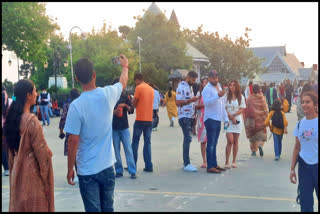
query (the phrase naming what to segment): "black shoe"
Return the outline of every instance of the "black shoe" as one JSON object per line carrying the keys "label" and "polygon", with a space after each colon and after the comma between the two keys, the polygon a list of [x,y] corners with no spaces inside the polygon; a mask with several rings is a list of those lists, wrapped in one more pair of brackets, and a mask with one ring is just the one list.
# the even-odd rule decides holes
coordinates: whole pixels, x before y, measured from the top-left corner
{"label": "black shoe", "polygon": [[152,167],[151,169],[144,168],[143,171],[148,172],[153,172],[153,171]]}
{"label": "black shoe", "polygon": [[134,172],[133,174],[131,174],[130,178],[132,179],[136,179],[136,176]]}
{"label": "black shoe", "polygon": [[264,155],[263,148],[260,146],[258,146],[260,156],[262,157]]}
{"label": "black shoe", "polygon": [[118,177],[122,177],[123,175],[123,173],[116,173],[115,177],[118,178]]}
{"label": "black shoe", "polygon": [[42,124],[42,126],[45,126],[45,124]]}
{"label": "black shoe", "polygon": [[128,171],[128,167],[124,167],[124,170]]}
{"label": "black shoe", "polygon": [[48,127],[50,124],[47,124]]}

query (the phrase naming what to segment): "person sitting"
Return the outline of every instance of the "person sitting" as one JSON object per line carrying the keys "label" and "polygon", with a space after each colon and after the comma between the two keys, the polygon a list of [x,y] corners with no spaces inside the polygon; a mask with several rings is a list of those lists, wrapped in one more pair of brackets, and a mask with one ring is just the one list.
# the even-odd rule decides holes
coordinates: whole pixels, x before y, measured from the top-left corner
{"label": "person sitting", "polygon": [[57,99],[54,99],[54,102],[52,104],[52,110],[53,114],[54,114],[58,117],[60,117],[60,108],[58,108],[58,106]]}
{"label": "person sitting", "polygon": [[280,96],[281,106],[281,111],[284,111],[282,112],[287,113],[289,110],[289,104],[287,100],[284,96]]}

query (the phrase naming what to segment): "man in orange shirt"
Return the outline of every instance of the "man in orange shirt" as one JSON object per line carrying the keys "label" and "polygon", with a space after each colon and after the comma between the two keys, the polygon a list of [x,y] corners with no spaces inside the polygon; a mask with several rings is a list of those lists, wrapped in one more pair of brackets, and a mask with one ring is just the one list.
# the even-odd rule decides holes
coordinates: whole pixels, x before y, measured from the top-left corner
{"label": "man in orange shirt", "polygon": [[135,83],[136,83],[136,87],[133,101],[133,105],[136,109],[136,118],[133,129],[132,148],[136,167],[137,169],[138,150],[140,137],[143,131],[144,140],[143,157],[144,157],[145,165],[144,171],[149,172],[153,172],[153,167],[151,159],[151,135],[152,129],[153,111],[154,89],[144,82],[143,75],[140,73],[136,73],[134,77]]}

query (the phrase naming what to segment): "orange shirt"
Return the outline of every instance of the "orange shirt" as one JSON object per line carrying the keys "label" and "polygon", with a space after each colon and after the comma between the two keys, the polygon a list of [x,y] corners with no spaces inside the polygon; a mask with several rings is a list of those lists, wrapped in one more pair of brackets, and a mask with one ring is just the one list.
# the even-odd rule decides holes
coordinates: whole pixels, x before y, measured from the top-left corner
{"label": "orange shirt", "polygon": [[154,93],[154,89],[144,82],[142,83],[136,87],[135,91],[134,98],[138,100],[138,102],[136,108],[136,120],[139,121],[152,121],[153,117],[153,107]]}

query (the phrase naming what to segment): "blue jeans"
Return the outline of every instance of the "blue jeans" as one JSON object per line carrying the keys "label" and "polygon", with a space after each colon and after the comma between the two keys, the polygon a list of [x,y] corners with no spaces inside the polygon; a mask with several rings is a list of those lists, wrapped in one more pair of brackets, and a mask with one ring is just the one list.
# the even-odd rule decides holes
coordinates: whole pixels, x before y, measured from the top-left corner
{"label": "blue jeans", "polygon": [[114,198],[115,177],[114,170],[113,166],[112,166],[96,174],[92,175],[78,175],[80,191],[86,212],[113,212],[114,210],[113,206]]}
{"label": "blue jeans", "polygon": [[319,180],[318,179],[318,163],[313,165],[307,164],[299,155],[298,160],[299,165],[298,168],[298,177],[300,193],[300,202],[301,212],[314,212],[314,201],[313,194],[314,190],[316,190],[316,194],[318,199],[318,190],[319,192],[318,184]]}
{"label": "blue jeans", "polygon": [[192,140],[192,135],[191,137],[192,131],[192,119],[190,118],[183,117],[178,120],[179,124],[182,129],[184,138],[183,141],[183,160],[184,166],[188,166],[186,165],[190,164],[189,152],[190,150],[190,144]]}
{"label": "blue jeans", "polygon": [[138,151],[140,137],[143,131],[144,140],[143,155],[146,169],[153,169],[153,165],[151,159],[151,139],[152,125],[152,121],[135,121],[134,125],[132,143],[132,147],[135,164],[137,167]]}
{"label": "blue jeans", "polygon": [[53,113],[51,107],[48,107],[48,109],[50,117],[53,117]]}
{"label": "blue jeans", "polygon": [[157,128],[159,122],[159,118],[158,111],[160,110],[156,109],[153,109],[153,115],[152,128]]}
{"label": "blue jeans", "polygon": [[274,145],[275,157],[279,157],[279,159],[281,154],[282,148],[282,141],[283,135],[278,135],[273,133]]}
{"label": "blue jeans", "polygon": [[116,160],[115,167],[116,173],[121,173],[123,172],[123,168],[122,163],[120,152],[121,148],[120,142],[121,140],[125,153],[125,155],[129,173],[132,174],[136,173],[136,169],[132,150],[130,139],[130,132],[128,127],[127,129],[121,130],[113,130],[112,134],[113,138],[113,144],[115,152]]}
{"label": "blue jeans", "polygon": [[39,105],[42,117],[43,124],[45,125],[45,118],[44,113],[46,114],[46,118],[48,126],[50,123],[49,113],[48,110],[49,112],[48,108],[50,108],[46,105]]}
{"label": "blue jeans", "polygon": [[204,123],[205,125],[207,136],[207,146],[206,150],[207,160],[207,169],[209,169],[213,167],[217,167],[216,148],[218,141],[219,136],[221,128],[221,121],[219,121],[211,119],[207,119]]}

